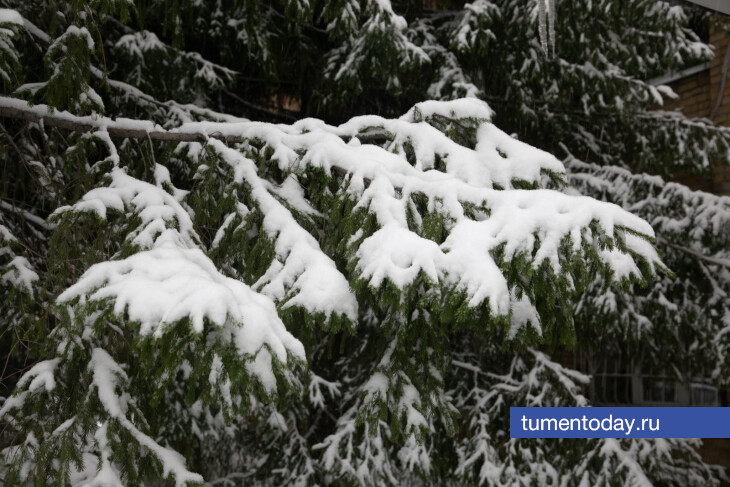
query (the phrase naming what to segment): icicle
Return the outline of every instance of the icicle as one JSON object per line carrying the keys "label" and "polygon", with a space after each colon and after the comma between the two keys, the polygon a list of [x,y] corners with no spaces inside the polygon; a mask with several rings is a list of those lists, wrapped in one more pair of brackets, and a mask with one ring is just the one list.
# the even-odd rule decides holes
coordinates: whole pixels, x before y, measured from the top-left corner
{"label": "icicle", "polygon": [[547,25],[546,27],[546,15],[545,0],[538,0],[539,27],[539,32],[540,42],[542,49],[545,54],[548,54]]}
{"label": "icicle", "polygon": [[551,50],[551,54],[554,58],[555,54],[555,46],[556,42],[555,27],[555,19],[556,15],[555,8],[555,0],[548,0],[548,13],[547,17],[549,29],[548,33],[549,35],[549,41]]}
{"label": "icicle", "polygon": [[538,5],[539,25],[539,34],[541,47],[546,56],[550,57],[555,55],[555,9],[556,11],[555,0],[537,0]]}

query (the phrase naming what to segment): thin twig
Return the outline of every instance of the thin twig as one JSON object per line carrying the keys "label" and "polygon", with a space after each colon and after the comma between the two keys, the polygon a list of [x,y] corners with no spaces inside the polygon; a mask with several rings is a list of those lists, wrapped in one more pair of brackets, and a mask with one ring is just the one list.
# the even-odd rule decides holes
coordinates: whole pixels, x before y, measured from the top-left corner
{"label": "thin twig", "polygon": [[148,140],[150,147],[151,156],[153,164],[156,168],[157,165],[156,160],[154,153],[154,147],[151,139],[148,134],[147,140]]}
{"label": "thin twig", "polygon": [[103,39],[97,23],[91,10],[88,5],[84,5],[84,8],[90,16],[95,27],[99,38],[99,42],[101,51],[102,59],[104,66],[104,73],[108,72],[107,63],[106,64],[105,53],[103,43]]}
{"label": "thin twig", "polygon": [[722,266],[730,269],[730,260],[707,256],[689,248],[674,244],[661,237],[657,237],[657,241],[672,248],[689,254],[700,259],[709,263]]}

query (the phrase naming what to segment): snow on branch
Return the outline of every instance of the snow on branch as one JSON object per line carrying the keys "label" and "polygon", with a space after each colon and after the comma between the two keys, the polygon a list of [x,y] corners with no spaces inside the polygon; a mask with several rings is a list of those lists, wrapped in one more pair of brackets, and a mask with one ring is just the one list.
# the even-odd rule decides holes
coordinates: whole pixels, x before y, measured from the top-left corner
{"label": "snow on branch", "polygon": [[[133,178],[118,167],[111,171],[111,185],[91,190],[74,206],[60,208],[55,214],[93,212],[103,219],[107,218],[107,209],[136,213],[142,222],[126,239],[142,250],[122,260],[111,260],[93,265],[81,278],[58,297],[58,303],[96,301],[113,298],[115,314],[128,316],[131,321],[140,322],[140,334],[161,337],[170,325],[188,317],[195,333],[203,333],[205,319],[219,327],[222,338],[236,347],[243,356],[257,358],[246,365],[249,372],[260,381],[266,391],[273,392],[276,387],[276,380],[271,369],[272,352],[279,363],[286,365],[289,351],[299,360],[305,360],[303,345],[285,329],[272,301],[240,281],[223,275],[199,247],[199,240],[189,215],[174,196],[162,188]],[[171,187],[166,167],[158,166],[156,172],[158,183]],[[185,193],[177,189],[179,199]]]}
{"label": "snow on branch", "polygon": [[606,167],[585,163],[571,157],[565,161],[570,170],[569,179],[572,185],[580,190],[583,194],[613,202],[649,221],[661,237],[660,243],[669,245],[676,250],[683,251],[712,264],[727,266],[730,261],[730,197],[715,195],[700,191],[693,191],[685,185],[664,181],[661,177],[642,174],[633,174],[624,169],[610,166]]}
{"label": "snow on branch", "polygon": [[[544,263],[556,279],[565,279],[568,293],[574,288],[569,274],[577,261],[593,260],[608,269],[616,282],[652,277],[663,265],[648,240],[655,236],[648,223],[612,205],[539,188],[548,180],[561,181],[564,166],[551,155],[512,138],[489,122],[493,112],[485,103],[475,99],[420,103],[398,120],[372,116],[357,117],[337,127],[309,118],[288,126],[253,122],[192,122],[167,130],[148,121],[76,116],[0,96],[0,114],[74,130],[124,137],[144,137],[156,140],[206,143],[233,171],[235,184],[244,183],[264,219],[264,230],[274,238],[277,258],[254,288],[283,305],[301,307],[313,313],[342,314],[353,320],[358,308],[347,281],[353,279],[374,289],[392,285],[401,290],[423,277],[446,292],[462,292],[470,309],[487,303],[494,315],[510,316],[516,329],[530,323],[541,331],[533,292],[520,282],[509,282],[503,267],[525,261],[523,272],[537,272]],[[346,278],[291,212],[307,191],[312,170],[345,175],[339,195],[354,202],[353,213],[345,218],[374,218],[376,228],[350,233],[345,256],[356,275]],[[262,143],[268,154],[268,163],[299,178],[288,191],[263,177],[255,161]],[[439,218],[444,236],[430,235],[425,219]],[[284,205],[275,195],[300,193]],[[315,209],[310,202],[302,201],[303,207]],[[87,204],[96,198],[91,192]]]}
{"label": "snow on branch", "polygon": [[[287,208],[283,205],[268,191],[269,186],[258,176],[255,163],[237,151],[226,146],[218,140],[213,140],[209,143],[235,171],[237,184],[246,182],[251,189],[251,193],[264,217],[263,224],[265,231],[276,238],[275,250],[278,257],[254,286],[263,294],[284,303],[284,307],[300,306],[312,313],[322,313],[327,316],[334,314],[343,314],[353,321],[357,320],[357,304],[346,279],[338,269],[332,259],[323,253],[314,237],[300,226]],[[294,296],[286,298],[291,290],[295,292]]]}
{"label": "snow on branch", "polygon": [[[612,338],[631,336],[653,341],[643,354],[643,363],[652,364],[674,351],[666,345],[672,340],[656,340],[657,336],[681,336],[693,344],[676,359],[691,365],[681,370],[675,367],[668,369],[679,378],[707,375],[714,378],[725,377],[730,363],[726,335],[728,327],[730,284],[730,198],[692,190],[686,186],[646,174],[633,174],[622,168],[583,163],[571,157],[566,160],[572,191],[615,203],[650,222],[656,230],[658,247],[663,250],[665,261],[676,276],[660,278],[648,293],[614,293],[611,289],[600,293],[601,282],[594,283],[592,291],[584,294],[576,307],[576,322],[581,324],[581,332],[599,336],[602,343],[625,343]],[[611,326],[593,326],[600,321]]]}
{"label": "snow on branch", "polygon": [[[201,250],[180,248],[178,232],[167,230],[155,240],[153,249],[132,255],[126,259],[109,261],[92,266],[76,283],[59,296],[58,301],[64,303],[78,297],[99,300],[110,297],[115,297],[115,312],[120,315],[126,310],[130,320],[141,322],[141,334],[163,335],[166,325],[190,316],[195,332],[203,332],[204,317],[222,328],[243,354],[253,356],[266,344],[285,365],[288,349],[304,361],[303,346],[287,332],[272,302],[254,292],[242,282],[221,275]],[[273,377],[261,376],[267,386],[271,386]]]}
{"label": "snow on branch", "polygon": [[[472,380],[458,380],[456,388],[448,393],[454,398],[454,405],[461,411],[469,411],[465,416],[464,426],[468,432],[456,445],[458,460],[455,472],[461,483],[471,483],[503,485],[518,483],[530,484],[532,479],[542,479],[536,483],[545,482],[546,475],[551,477],[555,485],[560,485],[558,478],[567,474],[552,464],[561,448],[553,442],[543,444],[540,440],[527,442],[509,437],[508,415],[506,409],[513,404],[540,407],[552,407],[559,406],[584,407],[589,403],[582,393],[582,387],[589,382],[589,377],[564,367],[553,361],[543,353],[529,348],[526,354],[513,356],[509,362],[509,369],[505,375],[484,374],[484,360],[473,355],[461,356],[464,360],[459,367],[471,371],[462,375],[471,376]],[[526,465],[519,461],[519,456],[529,454],[531,461]],[[490,350],[490,355],[499,355],[498,350]]]}
{"label": "snow on branch", "polygon": [[4,84],[11,85],[12,81],[20,65],[19,60],[19,54],[13,42],[13,38],[17,36],[18,31],[24,28],[23,19],[21,15],[15,10],[0,8],[0,78]]}
{"label": "snow on branch", "polygon": [[114,46],[141,65],[145,64],[144,60],[149,51],[158,51],[170,56],[174,63],[179,63],[183,60],[187,61],[196,66],[193,79],[203,82],[210,88],[222,88],[229,84],[238,73],[230,68],[209,61],[196,52],[181,51],[170,46],[161,41],[154,32],[144,31],[123,35]]}
{"label": "snow on branch", "polygon": [[[116,392],[119,383],[128,381],[127,375],[118,363],[104,350],[97,348],[92,351],[89,369],[93,376],[93,384],[97,392],[99,400],[110,417],[118,421],[121,426],[126,429],[139,444],[152,452],[162,465],[162,474],[166,479],[169,475],[175,478],[175,487],[182,487],[194,483],[200,483],[204,480],[200,475],[189,471],[186,467],[184,457],[179,453],[169,448],[164,447],[152,438],[139,430],[137,426],[127,418],[125,403],[130,398],[120,397]],[[105,430],[104,426],[100,424],[100,429]]]}
{"label": "snow on branch", "polygon": [[0,290],[6,286],[27,293],[28,297],[33,297],[35,285],[39,279],[39,275],[23,252],[23,246],[11,229],[6,219],[6,213],[2,210],[9,210],[15,212],[37,224],[39,219],[33,215],[10,204],[0,200]]}
{"label": "snow on branch", "polygon": [[86,193],[75,205],[60,207],[54,212],[53,217],[58,217],[68,212],[92,212],[102,219],[106,219],[108,210],[120,212],[131,211],[139,215],[142,223],[127,237],[131,242],[143,249],[151,248],[157,235],[173,224],[177,227],[177,232],[185,247],[193,249],[200,240],[194,229],[191,217],[179,201],[187,192],[178,190],[177,198],[162,188],[163,183],[169,184],[169,174],[164,166],[156,165],[157,186],[128,176],[123,168],[116,167],[110,172],[111,183],[107,186],[94,189]]}

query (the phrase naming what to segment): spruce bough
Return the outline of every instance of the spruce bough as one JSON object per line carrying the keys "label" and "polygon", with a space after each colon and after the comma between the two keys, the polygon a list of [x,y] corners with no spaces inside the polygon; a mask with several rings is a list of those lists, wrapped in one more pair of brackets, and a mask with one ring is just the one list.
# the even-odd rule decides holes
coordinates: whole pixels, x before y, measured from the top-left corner
{"label": "spruce bough", "polygon": [[[562,161],[496,128],[494,112],[485,102],[429,87],[428,92],[452,100],[418,102],[400,116],[356,116],[337,126],[310,117],[290,124],[255,122],[222,112],[221,96],[241,74],[198,53],[181,50],[186,9],[163,14],[164,33],[133,29],[128,2],[70,2],[61,12],[43,5],[0,11],[4,81],[10,96],[0,98],[3,120],[0,291],[10,313],[1,338],[13,366],[24,371],[0,409],[5,428],[0,473],[4,485],[153,485],[163,480],[175,485],[482,484],[714,484],[721,474],[701,461],[691,440],[511,440],[507,426],[509,405],[584,406],[587,376],[560,366],[536,348],[553,348],[590,337],[591,328],[574,320],[574,301],[616,295],[670,274],[653,247],[655,232],[646,221],[612,204],[571,193]],[[303,3],[276,5],[289,21],[287,35],[263,12],[246,13],[234,2],[229,23],[202,6],[199,22],[220,43],[232,27],[251,57],[271,55],[272,38],[312,34],[293,19],[325,19],[331,44],[319,86],[322,107],[344,107],[342,93],[366,97],[369,83],[386,80],[387,92],[408,98],[398,71],[441,62],[444,84],[477,96],[480,90],[446,75],[458,57],[434,41],[446,25],[409,24],[385,2],[330,4],[325,7]],[[494,8],[470,3],[460,24],[464,42],[487,42],[467,32],[495,16]],[[155,4],[132,9],[137,25],[153,25],[162,8]],[[383,71],[360,77],[372,56],[380,56]],[[597,169],[572,161],[578,172]],[[247,24],[258,14],[264,29]]]}

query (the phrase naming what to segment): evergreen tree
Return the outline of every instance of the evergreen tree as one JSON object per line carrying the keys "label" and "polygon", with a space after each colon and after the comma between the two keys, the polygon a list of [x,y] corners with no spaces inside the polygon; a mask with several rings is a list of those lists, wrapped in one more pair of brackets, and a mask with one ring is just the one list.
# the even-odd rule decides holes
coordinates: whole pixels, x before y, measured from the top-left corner
{"label": "evergreen tree", "polygon": [[[711,54],[687,27],[684,11],[652,0],[478,1],[431,10],[417,4],[365,0],[334,2],[130,2],[119,0],[25,2],[6,0],[0,14],[0,73],[3,77],[0,208],[0,291],[5,320],[0,341],[12,388],[0,408],[4,429],[0,477],[5,485],[177,485],[473,484],[490,485],[715,485],[722,474],[699,459],[693,440],[510,440],[507,409],[511,405],[584,406],[587,377],[553,362],[543,349],[614,340],[605,353],[652,344],[643,361],[654,365],[666,353],[680,354],[683,373],[727,383],[729,200],[696,193],[654,177],[634,175],[614,165],[668,174],[677,168],[709,169],[713,156],[726,157],[727,133],[707,123],[652,110],[671,91],[644,80]],[[302,120],[283,125],[293,114],[272,108],[272,99],[288,96],[299,103]],[[567,156],[565,163],[526,142]],[[663,263],[653,246],[655,235],[666,256]],[[578,193],[617,203],[638,215]]]}

